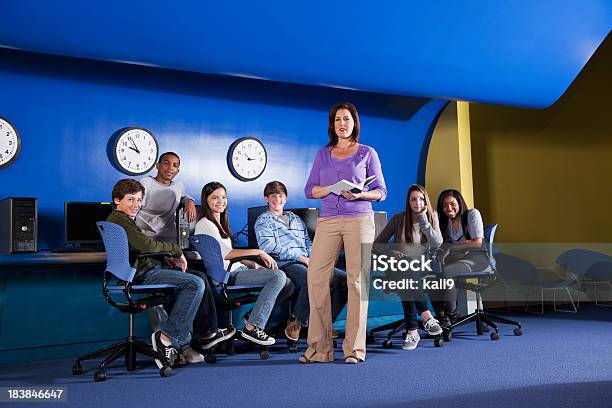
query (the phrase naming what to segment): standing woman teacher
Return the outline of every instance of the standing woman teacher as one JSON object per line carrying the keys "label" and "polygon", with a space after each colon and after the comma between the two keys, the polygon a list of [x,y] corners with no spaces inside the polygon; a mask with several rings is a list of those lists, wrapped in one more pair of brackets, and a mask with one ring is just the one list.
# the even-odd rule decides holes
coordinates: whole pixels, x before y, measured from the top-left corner
{"label": "standing woman teacher", "polygon": [[[332,331],[330,284],[333,271],[341,249],[345,251],[348,293],[346,328],[343,350],[346,363],[354,364],[365,360],[367,315],[368,309],[369,261],[362,271],[362,243],[373,243],[375,231],[371,201],[383,201],[387,193],[378,155],[373,148],[359,143],[360,123],[356,108],[350,102],[335,104],[329,111],[328,126],[329,144],[317,152],[305,189],[306,198],[321,198],[321,212],[317,227],[308,268],[308,289],[310,301],[310,316],[308,334],[308,349],[299,359],[302,363],[334,361]],[[345,190],[339,195],[330,192],[328,187],[343,179],[357,184],[373,174],[377,178],[362,192],[356,194]]]}

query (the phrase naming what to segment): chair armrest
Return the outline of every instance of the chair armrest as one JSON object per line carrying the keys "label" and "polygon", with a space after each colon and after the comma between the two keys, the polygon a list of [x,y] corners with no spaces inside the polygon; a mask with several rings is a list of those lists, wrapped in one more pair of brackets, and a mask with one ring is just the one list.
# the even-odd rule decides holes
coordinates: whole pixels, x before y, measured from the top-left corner
{"label": "chair armrest", "polygon": [[147,258],[153,258],[162,259],[165,257],[173,257],[173,254],[169,252],[157,252],[153,253],[144,253],[138,254],[136,258],[138,259]]}
{"label": "chair armrest", "polygon": [[264,267],[265,267],[265,263],[263,261],[259,256],[251,255],[249,256],[244,256],[233,258],[230,260],[230,264],[228,266],[228,270],[230,269],[233,264],[239,262],[243,260],[250,260],[255,262]]}
{"label": "chair armrest", "polygon": [[496,272],[492,271],[490,272],[477,272],[461,274],[456,275],[452,278],[455,280],[479,279],[489,279],[497,277],[495,273]]}

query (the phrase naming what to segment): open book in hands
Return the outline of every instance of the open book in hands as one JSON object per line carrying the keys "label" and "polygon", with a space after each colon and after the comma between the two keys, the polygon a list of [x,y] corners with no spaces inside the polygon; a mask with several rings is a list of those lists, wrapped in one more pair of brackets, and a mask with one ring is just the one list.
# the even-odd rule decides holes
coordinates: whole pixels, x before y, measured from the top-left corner
{"label": "open book in hands", "polygon": [[372,183],[377,177],[373,175],[363,180],[360,184],[353,183],[344,179],[328,187],[330,192],[340,196],[342,190],[346,190],[356,194],[360,193],[364,191],[365,187]]}

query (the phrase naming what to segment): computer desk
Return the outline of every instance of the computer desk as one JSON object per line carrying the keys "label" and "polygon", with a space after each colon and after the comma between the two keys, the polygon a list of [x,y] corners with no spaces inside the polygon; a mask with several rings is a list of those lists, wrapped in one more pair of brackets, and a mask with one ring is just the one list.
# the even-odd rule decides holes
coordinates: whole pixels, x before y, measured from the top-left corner
{"label": "computer desk", "polygon": [[106,264],[106,256],[104,252],[71,252],[59,253],[48,251],[41,251],[33,253],[0,254],[0,269],[4,270],[9,269],[22,268],[40,266],[46,267],[49,266],[61,266],[74,267],[80,265],[102,265]]}

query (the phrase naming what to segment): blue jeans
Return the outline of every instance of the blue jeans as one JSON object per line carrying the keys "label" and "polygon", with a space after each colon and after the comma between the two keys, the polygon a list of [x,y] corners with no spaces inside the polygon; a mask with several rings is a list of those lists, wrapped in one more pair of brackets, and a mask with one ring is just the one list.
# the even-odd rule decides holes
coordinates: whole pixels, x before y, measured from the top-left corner
{"label": "blue jeans", "polygon": [[248,322],[260,328],[265,328],[266,324],[275,304],[283,301],[290,296],[293,290],[292,285],[287,285],[287,278],[283,271],[276,269],[274,270],[261,268],[259,269],[242,269],[231,272],[228,281],[228,285],[233,286],[254,285],[263,286],[254,305],[249,317]]}
{"label": "blue jeans", "polygon": [[404,313],[404,318],[406,326],[406,330],[415,330],[419,328],[418,322],[417,311],[419,315],[428,310],[426,303],[419,301],[401,301]]}
{"label": "blue jeans", "polygon": [[[280,267],[294,284],[299,292],[295,304],[293,311],[294,316],[304,325],[308,324],[310,309],[308,293],[307,278],[308,267],[303,264],[298,262],[290,262]],[[331,283],[331,302],[332,322],[334,322],[343,309],[347,302],[348,297],[347,278],[347,273],[340,269],[334,267]]]}
{"label": "blue jeans", "polygon": [[191,333],[192,325],[205,290],[205,284],[204,280],[197,276],[170,269],[165,269],[160,266],[156,266],[145,272],[142,280],[142,284],[150,285],[161,284],[169,284],[177,286],[174,295],[175,300],[170,314],[165,322],[162,322],[162,332],[172,339],[172,345],[179,351],[191,341]]}
{"label": "blue jeans", "polygon": [[[212,285],[206,283],[204,293],[193,322],[192,337],[197,338],[203,337],[218,331],[218,319],[215,301],[212,291]],[[174,305],[174,299],[169,303],[164,305],[161,312],[161,316],[158,318],[160,323],[167,319],[167,313],[171,312]],[[194,275],[199,277],[206,282],[207,280],[205,273],[197,270],[187,269],[186,273]]]}

